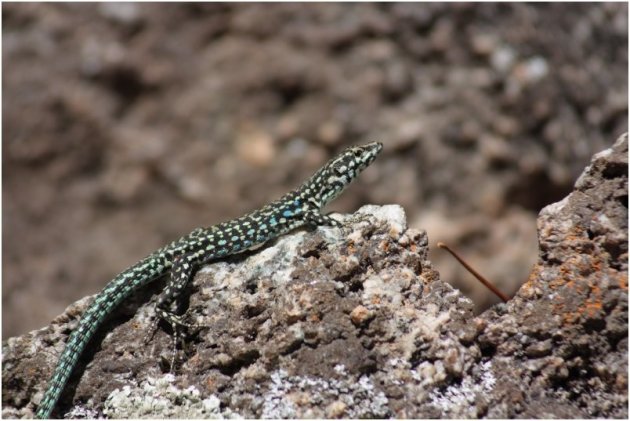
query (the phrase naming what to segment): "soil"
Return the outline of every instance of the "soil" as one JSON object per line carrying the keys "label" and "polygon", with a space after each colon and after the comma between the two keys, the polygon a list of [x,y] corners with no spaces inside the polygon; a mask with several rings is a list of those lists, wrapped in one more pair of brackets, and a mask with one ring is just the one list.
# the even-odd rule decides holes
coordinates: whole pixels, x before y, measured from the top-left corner
{"label": "soil", "polygon": [[[545,206],[567,195],[592,154],[609,146],[627,127],[628,10],[626,4],[147,4],[134,3],[63,4],[3,3],[3,266],[3,339],[43,326],[70,303],[103,287],[111,277],[157,248],[199,226],[204,226],[242,215],[295,187],[342,147],[375,139],[385,142],[385,152],[330,209],[350,212],[365,203],[401,203],[413,227],[427,230],[431,246],[442,240],[461,252],[505,292],[512,295],[525,280],[536,258],[536,215]],[[430,259],[442,277],[470,295],[479,311],[496,301],[451,259],[436,249]]]}

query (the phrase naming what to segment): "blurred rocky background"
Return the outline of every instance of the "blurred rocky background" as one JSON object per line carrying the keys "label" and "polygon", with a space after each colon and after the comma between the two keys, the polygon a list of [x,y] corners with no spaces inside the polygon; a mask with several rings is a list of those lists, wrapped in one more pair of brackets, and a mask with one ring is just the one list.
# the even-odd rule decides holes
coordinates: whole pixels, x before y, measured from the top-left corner
{"label": "blurred rocky background", "polygon": [[349,212],[367,203],[403,205],[412,227],[426,230],[433,250],[430,259],[443,280],[462,290],[475,304],[478,313],[496,300],[434,244],[443,240],[469,258],[470,262],[511,296],[526,279],[537,256],[536,217],[541,208],[566,196],[593,154],[608,147],[627,127],[628,12],[626,4],[233,4],[20,4],[3,4],[3,266],[3,339],[43,326],[75,300],[100,290],[115,274],[167,242],[193,229],[236,217],[279,196],[300,183],[336,152],[348,145],[379,139],[386,145],[382,156],[330,209]]}

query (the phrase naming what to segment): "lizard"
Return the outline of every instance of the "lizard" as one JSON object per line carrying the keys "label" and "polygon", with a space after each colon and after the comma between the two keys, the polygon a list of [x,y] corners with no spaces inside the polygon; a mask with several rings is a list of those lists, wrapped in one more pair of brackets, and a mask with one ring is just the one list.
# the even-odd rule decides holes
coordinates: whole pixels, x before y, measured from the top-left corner
{"label": "lizard", "polygon": [[49,418],[59,399],[84,349],[100,326],[119,304],[132,295],[135,291],[170,272],[170,278],[154,305],[157,320],[165,320],[173,329],[175,347],[183,329],[193,327],[186,320],[187,312],[180,314],[172,308],[179,309],[187,286],[200,266],[243,252],[256,249],[268,242],[297,228],[305,226],[312,229],[322,226],[342,227],[341,223],[328,215],[322,213],[323,208],[333,200],[366,168],[373,162],[384,146],[379,141],[363,145],[349,147],[328,162],[299,187],[267,205],[238,218],[205,228],[198,228],[154,252],[114,277],[92,301],[81,317],[76,328],[72,331],[61,354],[36,413],[37,418]]}

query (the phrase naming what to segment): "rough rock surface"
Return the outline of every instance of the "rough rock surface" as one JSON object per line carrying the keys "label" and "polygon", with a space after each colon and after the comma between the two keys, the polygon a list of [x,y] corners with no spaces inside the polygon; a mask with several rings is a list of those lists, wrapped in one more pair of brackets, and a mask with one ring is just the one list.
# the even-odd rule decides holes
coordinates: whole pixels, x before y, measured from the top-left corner
{"label": "rough rock surface", "polygon": [[597,154],[577,181],[573,192],[563,200],[543,209],[538,220],[539,242],[539,260],[526,283],[506,306],[495,307],[483,315],[485,330],[476,340],[484,356],[491,358],[497,384],[486,416],[493,417],[557,417],[566,418],[599,417],[628,418],[628,290],[628,139],[626,134],[617,140],[613,147]]}
{"label": "rough rock surface", "polygon": [[[478,317],[472,317],[473,303],[440,279],[427,260],[428,242],[425,232],[407,228],[404,212],[397,206],[367,206],[345,218],[346,229],[321,228],[312,232],[298,231],[257,252],[203,267],[194,280],[189,307],[194,320],[205,327],[193,336],[173,375],[168,373],[171,348],[170,335],[160,329],[149,347],[142,342],[153,312],[150,295],[156,293],[158,285],[142,293],[119,310],[103,328],[82,361],[58,408],[69,417],[263,417],[267,418],[346,417],[614,417],[627,418],[627,135],[610,149],[595,156],[567,199],[543,209],[539,219],[540,258],[527,283],[509,303],[497,306]],[[49,327],[3,343],[3,418],[31,417],[66,337],[89,302],[89,297],[74,304]]]}
{"label": "rough rock surface", "polygon": [[[167,332],[159,331],[150,347],[139,341],[149,328],[154,308],[146,296],[135,316],[131,316],[138,304],[127,305],[102,330],[99,348],[86,353],[87,368],[82,368],[78,384],[71,385],[60,408],[63,414],[69,411],[72,416],[105,414],[113,418],[160,417],[228,416],[235,414],[247,417],[386,417],[415,414],[412,403],[425,396],[427,387],[452,375],[461,376],[480,356],[473,343],[462,344],[457,336],[471,317],[472,303],[439,279],[426,258],[428,247],[426,233],[406,228],[406,218],[400,206],[365,206],[350,217],[345,231],[331,228],[295,232],[265,249],[204,267],[194,279],[189,308],[197,323],[206,327],[192,337],[184,361],[176,368],[174,377],[168,373],[172,342]],[[71,307],[48,328],[7,341],[4,354],[4,416],[31,416],[67,335],[89,302],[86,298]]]}

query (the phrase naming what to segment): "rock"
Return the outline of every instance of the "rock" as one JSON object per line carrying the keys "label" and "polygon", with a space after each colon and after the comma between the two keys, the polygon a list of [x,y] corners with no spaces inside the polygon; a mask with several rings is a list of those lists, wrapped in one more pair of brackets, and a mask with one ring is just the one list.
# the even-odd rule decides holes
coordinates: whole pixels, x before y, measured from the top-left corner
{"label": "rock", "polygon": [[609,149],[596,155],[576,183],[574,191],[562,201],[548,206],[541,211],[538,222],[540,248],[538,261],[526,283],[506,306],[497,306],[481,316],[488,324],[477,341],[495,376],[495,392],[489,394],[487,417],[510,418],[516,417],[539,418],[555,417],[570,418],[628,418],[627,376],[628,320],[627,272],[628,266],[628,141],[625,134]]}
{"label": "rock", "polygon": [[[293,233],[260,250],[202,267],[192,283],[189,310],[192,319],[204,327],[187,342],[173,373],[168,375],[172,337],[160,329],[149,347],[139,340],[149,329],[154,308],[149,298],[160,291],[156,284],[120,308],[106,323],[84,355],[58,407],[58,413],[73,417],[152,418],[240,417],[255,418],[377,418],[576,417],[627,418],[627,135],[610,149],[595,156],[567,198],[542,210],[538,221],[540,252],[538,261],[527,282],[513,299],[473,318],[471,302],[440,279],[427,259],[428,241],[425,232],[407,228],[405,214],[399,206],[365,206],[352,215],[344,215],[345,229],[324,228]],[[32,417],[66,337],[89,302],[89,297],[72,305],[47,328],[3,342],[3,418]]]}
{"label": "rock", "polygon": [[364,324],[372,318],[374,314],[369,310],[365,306],[360,305],[354,308],[350,314],[351,319],[353,323],[358,326]]}
{"label": "rock", "polygon": [[[414,415],[413,404],[429,385],[442,384],[450,377],[461,377],[479,357],[475,344],[462,345],[456,334],[471,316],[472,303],[439,279],[427,259],[428,243],[426,233],[407,228],[404,211],[398,206],[365,206],[353,215],[341,217],[347,222],[344,230],[329,228],[291,233],[263,249],[206,266],[199,271],[192,284],[189,310],[193,321],[204,327],[192,337],[173,374],[168,374],[172,347],[169,333],[159,330],[149,347],[140,340],[149,330],[154,308],[148,297],[160,291],[157,284],[117,311],[104,326],[86,352],[57,410],[63,414],[132,418],[197,417],[391,417],[400,414]],[[3,381],[3,415],[7,417],[32,417],[65,340],[90,301],[89,297],[74,305],[47,328],[5,342],[3,352]],[[415,367],[421,363],[426,377]]]}

